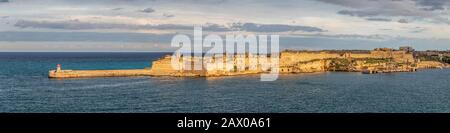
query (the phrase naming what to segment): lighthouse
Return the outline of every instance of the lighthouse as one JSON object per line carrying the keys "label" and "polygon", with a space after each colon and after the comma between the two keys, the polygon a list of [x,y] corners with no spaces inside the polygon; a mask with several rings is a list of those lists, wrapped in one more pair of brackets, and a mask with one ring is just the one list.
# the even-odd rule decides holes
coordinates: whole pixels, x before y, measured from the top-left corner
{"label": "lighthouse", "polygon": [[61,65],[59,64],[57,64],[56,72],[60,72],[61,70]]}

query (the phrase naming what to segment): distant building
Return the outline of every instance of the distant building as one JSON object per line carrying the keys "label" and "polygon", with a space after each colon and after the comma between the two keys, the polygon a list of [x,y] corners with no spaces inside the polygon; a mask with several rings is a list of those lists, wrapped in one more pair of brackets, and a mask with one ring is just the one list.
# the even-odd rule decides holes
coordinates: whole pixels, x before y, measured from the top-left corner
{"label": "distant building", "polygon": [[402,46],[398,49],[404,51],[405,51],[409,53],[411,53],[415,51],[412,47],[408,46]]}
{"label": "distant building", "polygon": [[393,49],[391,48],[375,48],[374,51],[393,51]]}

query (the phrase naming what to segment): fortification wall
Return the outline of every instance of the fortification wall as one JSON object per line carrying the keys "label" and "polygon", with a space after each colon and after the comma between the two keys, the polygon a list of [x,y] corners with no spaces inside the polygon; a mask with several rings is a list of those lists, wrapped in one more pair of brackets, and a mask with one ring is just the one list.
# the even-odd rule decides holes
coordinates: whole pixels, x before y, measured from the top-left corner
{"label": "fortification wall", "polygon": [[326,67],[328,66],[329,61],[325,60],[316,60],[318,61],[313,61],[304,63],[300,63],[295,66],[294,72],[321,72],[326,71]]}
{"label": "fortification wall", "polygon": [[417,68],[423,69],[424,68],[443,68],[448,67],[447,64],[441,63],[442,62],[432,61],[422,61],[417,63]]}
{"label": "fortification wall", "polygon": [[405,51],[371,51],[372,57],[373,58],[392,58],[394,62],[405,63],[409,62],[410,63],[414,63],[415,61],[413,56],[412,53],[408,53]]}
{"label": "fortification wall", "polygon": [[[408,62],[414,62],[413,55],[404,51],[380,50],[375,50],[368,53],[343,53],[307,51],[306,52],[302,51],[297,52],[287,51],[280,53],[279,65],[282,71],[287,73],[292,72],[307,72],[324,71],[327,66],[326,59],[345,58],[363,59],[372,58],[392,58],[394,62],[399,62],[403,63]],[[263,64],[251,61],[248,57],[242,56],[238,56],[227,62],[226,60],[226,56],[223,56],[222,60],[224,67],[215,70],[209,69],[211,67],[204,64],[203,69],[199,71],[185,70],[179,71],[172,68],[171,61],[171,56],[167,56],[159,60],[153,62],[152,70],[152,74],[157,75],[183,75],[187,74],[196,75],[232,75],[237,73],[248,72],[255,73],[264,71],[261,66],[265,64],[266,66],[270,66],[270,59],[265,61]],[[189,65],[183,64],[190,62],[192,69],[194,62],[201,62],[202,60],[191,58],[189,58],[185,61],[181,61],[178,63],[182,64],[180,69],[184,69]],[[218,65],[219,63],[218,61],[208,62],[212,65]],[[252,70],[249,68],[254,68],[255,66],[258,70]],[[244,64],[244,66],[237,65],[239,64]],[[258,59],[259,62],[263,59]]]}
{"label": "fortification wall", "polygon": [[408,62],[410,63],[414,63],[415,61],[415,60],[412,54],[411,53],[407,53],[404,51],[397,51],[393,52],[393,57],[392,57],[396,63],[397,62],[408,63]]}
{"label": "fortification wall", "polygon": [[295,64],[299,62],[303,62],[320,59],[337,58],[342,58],[343,56],[339,54],[335,53],[319,52],[283,52],[281,53],[280,62],[280,66],[290,66]]}
{"label": "fortification wall", "polygon": [[171,64],[171,60],[170,56],[166,56],[161,59],[154,61],[153,60],[151,71],[152,74],[157,75],[170,75],[178,72],[177,70],[173,69]]}
{"label": "fortification wall", "polygon": [[348,54],[351,55],[348,57],[354,58],[358,58],[356,59],[363,58],[373,58],[375,57],[371,54],[358,54],[360,53],[356,54],[350,53],[352,54]]}

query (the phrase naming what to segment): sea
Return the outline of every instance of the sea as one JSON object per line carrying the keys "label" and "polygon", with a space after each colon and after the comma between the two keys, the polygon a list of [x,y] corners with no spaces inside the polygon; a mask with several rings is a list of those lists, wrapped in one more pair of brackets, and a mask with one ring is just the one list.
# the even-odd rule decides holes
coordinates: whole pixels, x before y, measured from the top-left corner
{"label": "sea", "polygon": [[450,113],[450,69],[430,69],[413,72],[378,74],[363,74],[356,72],[333,72],[290,74],[281,74],[276,81],[268,82],[262,82],[259,75],[253,75],[222,77],[150,77],[146,76],[138,77],[116,77],[94,78],[60,79],[48,79],[48,71],[55,68],[57,64],[61,64],[62,69],[140,69],[146,67],[151,67],[151,62],[169,53],[87,52],[68,52],[64,53],[52,52],[1,52],[0,57],[0,112],[17,113],[67,113],[90,112],[147,113],[276,113],[409,113],[414,112],[423,113]]}

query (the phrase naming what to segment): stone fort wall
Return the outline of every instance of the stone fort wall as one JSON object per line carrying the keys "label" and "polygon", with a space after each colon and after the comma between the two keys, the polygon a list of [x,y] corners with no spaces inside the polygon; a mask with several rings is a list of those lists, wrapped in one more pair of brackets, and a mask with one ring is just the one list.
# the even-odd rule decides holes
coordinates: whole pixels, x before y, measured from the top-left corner
{"label": "stone fort wall", "polygon": [[390,51],[373,50],[375,51],[371,51],[368,53],[342,53],[320,52],[295,52],[290,51],[281,53],[280,62],[280,66],[291,66],[297,64],[295,63],[304,62],[315,60],[318,60],[334,58],[352,58],[356,59],[373,58],[391,58],[396,62],[400,62],[404,63],[409,62],[414,62],[414,58],[412,54],[404,51],[394,51],[388,50]]}
{"label": "stone fort wall", "polygon": [[[293,67],[301,69],[297,71],[307,71],[307,68],[313,68],[319,70],[323,69],[326,64],[320,61],[325,59],[340,58],[351,58],[355,59],[376,58],[386,58],[393,59],[393,61],[400,63],[414,63],[414,59],[412,54],[405,51],[393,50],[375,50],[368,52],[344,52],[314,51],[284,51],[280,53],[279,64],[281,69],[289,71],[294,71],[296,70],[286,70],[288,69]],[[152,74],[159,75],[176,75],[182,73],[191,73],[188,71],[178,71],[172,68],[171,63],[171,56],[169,55],[163,58],[153,62],[152,70]],[[249,63],[248,59],[244,59],[246,67],[256,64]],[[238,60],[234,59],[231,65],[236,66]],[[206,72],[213,74],[216,72]],[[229,69],[224,71],[230,71]],[[197,71],[193,74],[198,73]],[[229,65],[231,64],[225,63]]]}

